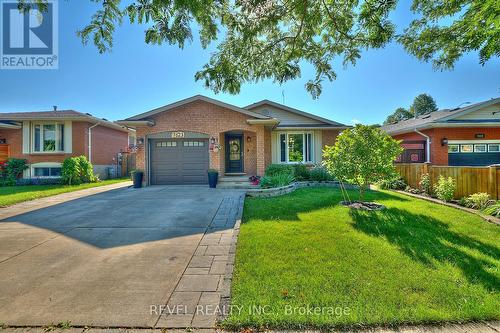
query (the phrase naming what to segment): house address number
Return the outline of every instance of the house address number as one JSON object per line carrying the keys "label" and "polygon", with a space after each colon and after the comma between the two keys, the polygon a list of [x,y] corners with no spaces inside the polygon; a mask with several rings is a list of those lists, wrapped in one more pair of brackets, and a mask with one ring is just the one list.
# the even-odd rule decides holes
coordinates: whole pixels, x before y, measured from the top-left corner
{"label": "house address number", "polygon": [[183,132],[172,132],[171,134],[171,138],[183,138],[185,137],[185,133]]}

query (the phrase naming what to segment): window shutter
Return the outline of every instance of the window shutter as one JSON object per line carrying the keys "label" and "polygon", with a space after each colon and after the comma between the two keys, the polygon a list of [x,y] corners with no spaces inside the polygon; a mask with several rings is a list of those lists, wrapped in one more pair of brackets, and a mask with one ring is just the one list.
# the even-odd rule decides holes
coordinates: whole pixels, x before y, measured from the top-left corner
{"label": "window shutter", "polygon": [[65,121],[64,124],[64,152],[67,153],[72,153],[72,121]]}
{"label": "window shutter", "polygon": [[23,154],[29,154],[30,152],[31,141],[30,143],[31,136],[30,134],[31,128],[30,124],[31,125],[29,121],[23,121],[22,124],[22,150]]}

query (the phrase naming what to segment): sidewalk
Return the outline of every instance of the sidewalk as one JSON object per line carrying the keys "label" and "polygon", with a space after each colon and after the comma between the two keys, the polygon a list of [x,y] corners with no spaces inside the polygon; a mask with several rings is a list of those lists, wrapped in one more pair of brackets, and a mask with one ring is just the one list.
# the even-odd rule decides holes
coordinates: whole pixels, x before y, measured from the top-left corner
{"label": "sidewalk", "polygon": [[127,181],[114,184],[101,186],[70,192],[24,202],[0,209],[0,220],[21,214],[55,205],[65,202],[81,198],[116,189],[127,187],[132,185],[132,181]]}
{"label": "sidewalk", "polygon": [[[332,333],[350,332],[367,333],[500,333],[500,321],[493,321],[491,322],[483,322],[460,324],[449,324],[442,326],[419,325],[415,326],[403,326],[399,328],[381,328],[343,331],[341,330],[326,330]],[[60,333],[184,333],[188,332],[195,333],[228,333],[229,331],[218,330],[214,329],[202,329],[198,330],[194,329],[146,329],[106,328],[70,328],[66,329],[54,328],[45,328],[38,327],[34,328],[0,328],[0,333],[43,333],[47,332]],[[277,330],[275,331],[263,331],[261,332],[278,333],[319,333],[325,331],[306,330],[302,331],[290,330]],[[247,329],[240,332],[248,333],[259,332],[256,330]]]}

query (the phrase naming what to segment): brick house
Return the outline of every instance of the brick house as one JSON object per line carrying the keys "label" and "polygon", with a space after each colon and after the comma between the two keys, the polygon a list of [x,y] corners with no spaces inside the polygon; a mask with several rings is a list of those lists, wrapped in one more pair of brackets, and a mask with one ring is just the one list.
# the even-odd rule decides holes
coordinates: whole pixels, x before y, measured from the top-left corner
{"label": "brick house", "polygon": [[117,154],[127,149],[129,144],[129,130],[108,120],[97,118],[91,115],[70,110],[58,111],[4,113],[0,113],[0,161],[4,161],[8,158],[26,159],[30,168],[24,171],[23,178],[59,177],[61,170],[61,163],[66,157],[85,155],[94,166],[95,174],[104,179],[117,174]]}
{"label": "brick house", "polygon": [[272,163],[296,163],[315,164],[321,162],[323,147],[334,143],[336,137],[345,125],[270,101],[264,100],[242,108],[200,95],[191,97],[126,119],[116,123],[135,128],[137,137],[137,168],[145,170],[145,184],[201,184],[207,182],[207,172],[208,168],[217,169],[222,176],[242,176],[263,175],[266,166]]}
{"label": "brick house", "polygon": [[402,145],[405,149],[404,153],[399,157],[398,162],[405,163],[422,163],[427,162],[435,165],[448,166],[486,166],[500,163],[500,97],[461,108],[449,109],[437,111],[430,114],[388,125],[381,128],[396,139],[402,140]]}

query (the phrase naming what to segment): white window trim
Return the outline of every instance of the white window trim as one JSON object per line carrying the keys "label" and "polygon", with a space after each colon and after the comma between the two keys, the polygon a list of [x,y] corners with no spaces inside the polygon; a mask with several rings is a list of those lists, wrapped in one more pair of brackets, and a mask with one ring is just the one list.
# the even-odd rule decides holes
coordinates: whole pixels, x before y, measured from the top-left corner
{"label": "white window trim", "polygon": [[[30,132],[31,130],[31,148],[30,150],[32,154],[60,154],[66,152],[66,144],[67,139],[64,133],[67,131],[66,127],[67,127],[65,122],[41,121],[43,122],[32,122]],[[64,141],[65,146],[63,150],[45,151],[42,150],[43,144],[43,130],[41,127],[41,132],[40,145],[41,151],[35,151],[35,125],[55,125],[56,139],[56,149],[59,145],[58,144],[57,138],[60,138],[58,133],[59,129],[59,124],[64,126],[64,130],[62,134]]]}
{"label": "white window trim", "polygon": [[[282,131],[277,133],[277,139],[278,163],[283,164],[313,164],[315,160],[315,140],[313,131]],[[288,135],[292,135],[295,134],[302,134],[304,139],[303,142],[303,162],[290,162],[289,160],[288,137]],[[306,161],[306,137],[309,133],[311,136],[311,147],[310,151],[311,161]],[[286,146],[285,156],[286,162],[281,161],[281,135],[285,134]]]}
{"label": "white window trim", "polygon": [[31,178],[50,179],[56,179],[61,177],[55,176],[35,176],[35,168],[61,168],[63,164],[56,162],[41,162],[39,163],[31,164],[30,167]]}

